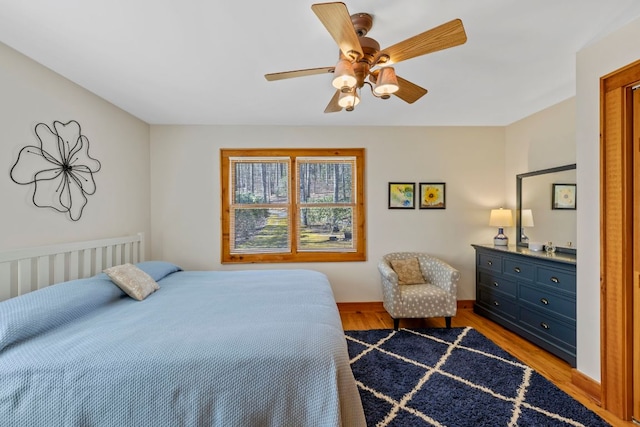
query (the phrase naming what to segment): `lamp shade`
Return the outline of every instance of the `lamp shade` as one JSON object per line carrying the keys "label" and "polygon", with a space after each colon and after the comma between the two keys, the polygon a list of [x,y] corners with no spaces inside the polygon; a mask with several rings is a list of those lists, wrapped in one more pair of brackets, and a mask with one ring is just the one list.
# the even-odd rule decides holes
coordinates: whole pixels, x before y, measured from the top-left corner
{"label": "lamp shade", "polygon": [[347,109],[347,111],[352,111],[356,105],[360,102],[360,98],[355,89],[351,92],[341,92],[338,101],[338,105],[343,108]]}
{"label": "lamp shade", "polygon": [[524,227],[534,227],[534,222],[531,209],[525,209],[521,211],[521,226]]}
{"label": "lamp shade", "polygon": [[335,77],[332,81],[332,85],[343,92],[347,92],[351,90],[357,83],[357,81],[354,70],[352,64],[347,60],[343,59],[337,62],[334,72]]}
{"label": "lamp shade", "polygon": [[389,96],[399,90],[398,82],[396,77],[395,70],[391,67],[383,67],[380,71],[377,77],[376,85],[373,91],[377,95],[383,98],[389,98]]}
{"label": "lamp shade", "polygon": [[495,209],[491,210],[490,219],[489,225],[497,227],[509,227],[513,225],[513,218],[511,209],[505,209],[501,208],[499,209]]}

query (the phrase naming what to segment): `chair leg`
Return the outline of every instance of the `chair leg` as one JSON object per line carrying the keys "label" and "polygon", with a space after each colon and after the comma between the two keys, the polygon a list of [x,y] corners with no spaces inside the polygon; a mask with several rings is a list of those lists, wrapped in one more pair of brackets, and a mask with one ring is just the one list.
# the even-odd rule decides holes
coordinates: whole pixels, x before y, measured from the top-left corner
{"label": "chair leg", "polygon": [[397,331],[399,328],[399,320],[401,319],[397,318],[393,318],[394,327],[395,328],[393,329]]}
{"label": "chair leg", "polygon": [[449,317],[445,317],[446,328],[449,329],[451,328],[451,319],[453,318]]}

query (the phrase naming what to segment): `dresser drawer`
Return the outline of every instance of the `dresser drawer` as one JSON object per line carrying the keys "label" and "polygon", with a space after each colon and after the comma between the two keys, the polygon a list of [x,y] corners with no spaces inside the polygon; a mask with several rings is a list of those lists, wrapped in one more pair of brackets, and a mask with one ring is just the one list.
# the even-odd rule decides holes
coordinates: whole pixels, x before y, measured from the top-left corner
{"label": "dresser drawer", "polygon": [[487,307],[490,311],[508,318],[515,319],[517,314],[517,305],[514,299],[510,297],[495,291],[494,289],[484,286],[479,286],[478,291],[478,302]]}
{"label": "dresser drawer", "polygon": [[576,290],[576,277],[574,273],[561,270],[542,267],[538,267],[537,272],[536,281],[543,285],[550,286],[556,289],[560,289],[575,294]]}
{"label": "dresser drawer", "polygon": [[486,273],[480,270],[479,275],[479,283],[488,287],[499,291],[515,298],[517,295],[517,291],[516,282],[506,279],[502,276],[497,274]]}
{"label": "dresser drawer", "polygon": [[575,322],[576,316],[576,304],[575,299],[559,295],[543,288],[535,288],[521,284],[520,289],[519,299],[542,310],[565,317],[567,320]]}
{"label": "dresser drawer", "polygon": [[504,274],[518,279],[519,280],[533,281],[535,276],[535,270],[534,265],[529,263],[523,262],[516,258],[505,258],[503,261],[504,270]]}
{"label": "dresser drawer", "polygon": [[500,273],[502,272],[502,257],[485,253],[478,253],[478,263],[477,267],[478,267]]}
{"label": "dresser drawer", "polygon": [[553,318],[539,311],[530,309],[521,305],[519,308],[519,313],[520,323],[524,326],[531,332],[538,336],[559,346],[575,351],[576,341],[576,330],[574,326]]}

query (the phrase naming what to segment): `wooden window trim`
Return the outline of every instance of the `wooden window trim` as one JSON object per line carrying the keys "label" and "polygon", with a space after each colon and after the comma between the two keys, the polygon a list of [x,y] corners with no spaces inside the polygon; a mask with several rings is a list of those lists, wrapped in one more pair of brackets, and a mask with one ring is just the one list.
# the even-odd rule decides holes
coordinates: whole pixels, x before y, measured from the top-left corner
{"label": "wooden window trim", "polygon": [[[337,262],[366,261],[366,217],[364,196],[365,152],[364,148],[316,149],[220,149],[221,190],[221,263],[274,263],[297,262]],[[290,211],[293,228],[290,253],[262,253],[258,254],[242,253],[231,253],[230,212],[230,159],[236,157],[334,157],[336,156],[353,157],[357,160],[354,175],[356,180],[355,197],[356,198],[353,229],[354,235],[358,236],[355,242],[355,250],[351,252],[297,252],[297,246],[295,218],[298,211],[296,181],[297,173],[293,172],[296,167],[296,163],[292,161],[292,172],[289,176],[291,192]]]}

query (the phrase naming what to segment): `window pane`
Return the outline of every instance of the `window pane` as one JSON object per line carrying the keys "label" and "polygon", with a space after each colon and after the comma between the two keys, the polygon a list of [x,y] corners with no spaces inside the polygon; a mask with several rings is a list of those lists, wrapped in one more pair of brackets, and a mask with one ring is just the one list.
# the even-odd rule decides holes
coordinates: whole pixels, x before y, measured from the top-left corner
{"label": "window pane", "polygon": [[353,165],[351,161],[339,162],[333,162],[329,160],[321,162],[312,162],[303,160],[299,162],[298,173],[298,187],[300,190],[299,199],[301,203],[351,203],[353,195]]}
{"label": "window pane", "polygon": [[290,251],[289,239],[290,233],[290,227],[287,209],[247,208],[237,208],[233,210],[233,244],[232,253],[248,252],[252,253],[273,252],[286,252]]}
{"label": "window pane", "polygon": [[272,161],[248,162],[236,161],[234,164],[233,177],[235,204],[267,204],[288,203],[289,199],[288,194],[288,163],[283,161]]}
{"label": "window pane", "polygon": [[366,215],[363,186],[365,169],[363,148],[317,149],[264,148],[260,149],[220,149],[221,179],[221,262],[227,263],[366,261]]}
{"label": "window pane", "polygon": [[353,208],[338,208],[326,207],[324,208],[304,208],[300,209],[300,221],[299,228],[300,232],[299,241],[299,250],[304,251],[351,251],[354,247],[352,231],[353,213]]}

